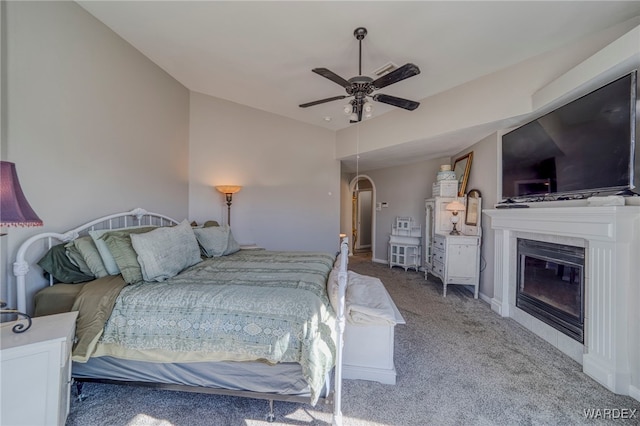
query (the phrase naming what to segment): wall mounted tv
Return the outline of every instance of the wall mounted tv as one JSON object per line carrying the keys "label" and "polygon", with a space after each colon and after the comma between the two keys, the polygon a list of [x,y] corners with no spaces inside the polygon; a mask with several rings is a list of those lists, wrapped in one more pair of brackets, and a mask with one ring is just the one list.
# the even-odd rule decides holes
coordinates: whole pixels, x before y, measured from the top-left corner
{"label": "wall mounted tv", "polygon": [[536,201],[558,199],[587,197],[597,194],[622,192],[636,189],[639,170],[640,159],[635,157],[636,109],[638,87],[637,70],[506,134],[502,138],[502,200]]}

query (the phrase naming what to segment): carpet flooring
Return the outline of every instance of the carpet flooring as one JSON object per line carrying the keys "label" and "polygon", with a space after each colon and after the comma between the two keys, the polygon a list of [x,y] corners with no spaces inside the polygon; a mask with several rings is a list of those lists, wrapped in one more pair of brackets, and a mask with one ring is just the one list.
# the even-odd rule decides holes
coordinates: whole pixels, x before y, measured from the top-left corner
{"label": "carpet flooring", "polygon": [[[474,299],[471,293],[461,286],[450,286],[446,298],[442,297],[442,286],[438,280],[425,281],[424,274],[372,263],[366,257],[353,256],[349,268],[359,273],[380,277],[407,322],[396,327],[395,362],[398,376],[396,386],[360,380],[345,380],[343,384],[343,419],[345,425],[590,425],[613,424],[640,425],[640,401],[612,393],[583,373],[580,365],[512,320],[498,317],[484,301]],[[330,425],[333,406],[275,402],[276,423],[266,423],[265,416],[269,408],[266,401],[244,398],[170,391],[117,385],[88,383],[84,385],[85,401],[72,400],[67,426],[101,425],[154,426],[187,425]],[[597,418],[588,418],[585,413],[595,414]]]}

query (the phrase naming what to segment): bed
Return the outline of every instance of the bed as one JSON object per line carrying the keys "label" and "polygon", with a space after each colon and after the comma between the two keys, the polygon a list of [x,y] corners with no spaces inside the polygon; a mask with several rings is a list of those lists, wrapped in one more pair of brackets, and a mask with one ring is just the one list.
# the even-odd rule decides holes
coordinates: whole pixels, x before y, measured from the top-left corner
{"label": "bed", "polygon": [[[76,382],[98,381],[145,385],[185,391],[227,394],[268,400],[270,409],[267,418],[273,420],[273,400],[315,403],[320,401],[334,404],[333,424],[341,424],[342,340],[345,327],[345,295],[347,280],[347,240],[340,241],[340,254],[305,252],[279,252],[264,250],[243,250],[234,240],[230,228],[223,226],[199,227],[140,209],[99,218],[65,233],[44,233],[33,236],[19,248],[14,266],[18,298],[18,311],[27,312],[27,290],[37,290],[34,298],[36,316],[73,310],[78,311],[76,338],[72,354],[72,376]],[[47,251],[38,264],[64,278],[54,285],[56,279],[52,272],[42,290],[35,289],[31,278],[27,288],[27,278],[40,268],[29,268],[29,251]],[[60,273],[58,262],[71,262],[76,269],[64,268]],[[76,278],[75,269],[91,279]]]}

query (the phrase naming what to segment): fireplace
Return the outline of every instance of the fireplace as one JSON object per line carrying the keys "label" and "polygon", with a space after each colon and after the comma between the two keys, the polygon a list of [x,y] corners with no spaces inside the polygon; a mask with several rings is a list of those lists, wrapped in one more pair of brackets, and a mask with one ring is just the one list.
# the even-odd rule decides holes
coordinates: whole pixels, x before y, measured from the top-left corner
{"label": "fireplace", "polygon": [[[566,205],[564,200],[551,205],[521,209],[504,209],[482,210],[490,219],[495,238],[486,240],[494,243],[494,285],[491,306],[494,311],[504,317],[510,317],[582,365],[585,373],[613,392],[631,396],[640,402],[640,314],[635,303],[640,296],[640,261],[640,197],[628,197],[625,202],[632,201],[636,205],[614,206],[588,206],[586,202]],[[584,283],[584,342],[581,343],[516,306],[519,260],[517,251],[518,239],[547,242],[584,248],[584,266],[581,279]],[[569,274],[565,263],[564,277]]]}
{"label": "fireplace", "polygon": [[517,273],[516,306],[526,312],[581,343],[584,341],[584,248],[553,243],[517,238],[517,256],[518,260]]}

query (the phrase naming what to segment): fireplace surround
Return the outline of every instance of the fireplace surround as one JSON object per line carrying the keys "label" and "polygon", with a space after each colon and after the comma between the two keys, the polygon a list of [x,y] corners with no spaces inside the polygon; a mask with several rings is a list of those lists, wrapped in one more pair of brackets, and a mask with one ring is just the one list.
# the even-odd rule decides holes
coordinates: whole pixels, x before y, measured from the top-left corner
{"label": "fireplace surround", "polygon": [[[636,205],[597,207],[585,206],[557,207],[533,206],[527,209],[509,209],[483,210],[491,219],[491,227],[494,231],[494,293],[491,303],[492,309],[501,316],[512,318],[581,364],[585,373],[615,393],[631,396],[640,401],[640,296],[640,206]],[[584,345],[529,314],[516,305],[518,264],[517,251],[517,238],[585,248],[584,289]]]}

